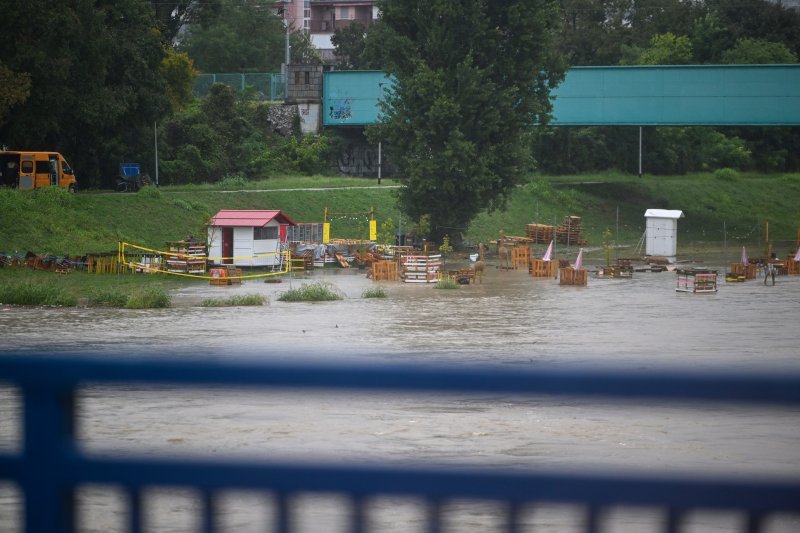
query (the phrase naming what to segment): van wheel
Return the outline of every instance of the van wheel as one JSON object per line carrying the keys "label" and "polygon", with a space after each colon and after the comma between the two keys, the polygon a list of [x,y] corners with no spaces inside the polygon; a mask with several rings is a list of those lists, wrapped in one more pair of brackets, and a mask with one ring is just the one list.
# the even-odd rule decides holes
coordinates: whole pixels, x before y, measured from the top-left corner
{"label": "van wheel", "polygon": [[70,184],[68,188],[68,192],[73,194],[77,191],[76,190],[75,184]]}

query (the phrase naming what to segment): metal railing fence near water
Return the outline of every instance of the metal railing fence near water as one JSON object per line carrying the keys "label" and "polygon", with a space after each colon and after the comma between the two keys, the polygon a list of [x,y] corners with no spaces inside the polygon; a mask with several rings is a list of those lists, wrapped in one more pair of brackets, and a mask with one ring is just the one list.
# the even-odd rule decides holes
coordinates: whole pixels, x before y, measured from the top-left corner
{"label": "metal railing fence near water", "polygon": [[198,75],[194,82],[193,95],[200,97],[206,97],[212,85],[216,83],[223,83],[241,93],[247,90],[251,90],[258,101],[283,101],[286,96],[286,75],[278,73],[211,73]]}
{"label": "metal railing fence near water", "polygon": [[680,531],[684,516],[694,510],[731,511],[741,513],[744,532],[766,531],[762,526],[773,514],[800,512],[800,479],[741,477],[689,474],[522,470],[465,466],[362,464],[161,457],[91,454],[81,450],[75,435],[79,388],[89,385],[108,387],[204,387],[257,390],[324,390],[333,393],[351,391],[400,394],[437,393],[483,393],[560,398],[611,399],[626,404],[685,402],[690,406],[705,403],[793,407],[800,405],[800,375],[783,373],[761,374],[544,370],[507,369],[496,367],[452,367],[392,365],[194,361],[142,359],[86,358],[70,355],[57,358],[29,353],[0,356],[0,381],[18,389],[22,407],[22,449],[17,453],[6,451],[0,454],[0,483],[13,483],[21,495],[25,532],[75,532],[75,494],[83,485],[121,486],[127,495],[127,530],[134,532],[143,530],[144,490],[154,487],[189,487],[202,495],[197,528],[206,532],[216,531],[215,500],[223,490],[254,490],[272,494],[276,500],[273,532],[292,532],[292,497],[307,493],[340,494],[348,504],[350,532],[370,531],[366,518],[372,497],[415,497],[423,504],[425,532],[443,531],[442,507],[454,499],[479,500],[501,505],[505,532],[521,532],[520,511],[525,506],[558,503],[580,506],[584,511],[583,532],[601,531],[601,513],[619,506],[661,510],[663,532]]}

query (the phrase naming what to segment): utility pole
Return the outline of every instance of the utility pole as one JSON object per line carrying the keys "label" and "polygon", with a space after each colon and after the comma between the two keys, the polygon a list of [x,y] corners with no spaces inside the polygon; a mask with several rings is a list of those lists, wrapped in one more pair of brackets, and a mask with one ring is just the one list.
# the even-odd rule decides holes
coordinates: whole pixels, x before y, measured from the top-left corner
{"label": "utility pole", "polygon": [[159,178],[158,155],[158,147],[157,126],[157,122],[154,122],[154,134],[155,156],[155,184],[157,188],[159,184]]}
{"label": "utility pole", "polygon": [[290,24],[289,19],[287,13],[287,3],[290,3],[290,0],[284,0],[284,8],[283,12],[284,14],[285,36],[285,60],[286,70],[285,74],[286,74],[288,78],[288,67],[290,63]]}
{"label": "utility pole", "polygon": [[639,146],[638,161],[638,177],[641,178],[642,176],[642,128],[640,125],[639,130],[639,143],[638,148]]}

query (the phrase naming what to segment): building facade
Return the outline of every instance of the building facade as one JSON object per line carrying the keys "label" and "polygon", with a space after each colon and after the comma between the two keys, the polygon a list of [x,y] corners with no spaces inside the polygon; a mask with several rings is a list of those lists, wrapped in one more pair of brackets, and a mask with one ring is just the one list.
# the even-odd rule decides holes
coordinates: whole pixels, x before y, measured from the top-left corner
{"label": "building facade", "polygon": [[323,60],[328,63],[334,59],[331,38],[336,29],[345,28],[355,23],[359,23],[366,26],[374,22],[378,17],[378,10],[375,0],[356,0],[342,1],[320,0],[286,0],[276,2],[276,8],[293,31],[303,31],[307,33],[315,47],[319,50]]}

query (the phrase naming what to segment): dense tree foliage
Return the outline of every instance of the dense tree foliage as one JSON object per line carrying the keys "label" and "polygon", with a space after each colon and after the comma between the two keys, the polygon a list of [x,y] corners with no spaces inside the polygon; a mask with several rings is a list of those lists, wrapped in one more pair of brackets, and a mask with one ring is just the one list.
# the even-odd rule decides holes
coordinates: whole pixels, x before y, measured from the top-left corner
{"label": "dense tree foliage", "polygon": [[[97,186],[111,181],[117,174],[117,165],[152,143],[152,124],[169,106],[159,67],[165,54],[160,35],[155,26],[150,4],[136,0],[75,0],[68,2],[30,0],[26,2],[4,2],[0,19],[0,34],[5,36],[0,60],[13,72],[30,76],[30,94],[24,104],[11,107],[0,129],[0,143],[18,149],[44,149],[61,151],[77,170],[81,186]],[[47,14],[32,18],[30,14]]]}
{"label": "dense tree foliage", "polygon": [[269,118],[269,105],[248,100],[247,94],[238,94],[225,84],[214,84],[205,99],[175,115],[163,125],[161,163],[161,182],[165,184],[197,183],[236,179],[263,179],[276,172],[288,172],[309,174],[326,172],[329,168],[330,144],[326,136],[301,136],[297,128],[289,138],[275,134]]}
{"label": "dense tree foliage", "polygon": [[337,28],[331,38],[331,42],[335,48],[334,53],[337,60],[336,64],[338,69],[345,70],[364,70],[374,68],[364,54],[366,43],[367,27],[359,22],[354,22],[348,26],[341,28]]}
{"label": "dense tree foliage", "polygon": [[[738,63],[796,63],[800,49],[800,13],[765,0],[709,0],[692,2],[681,0],[562,0],[560,47],[573,65],[700,64]],[[799,170],[800,128],[650,128],[644,128],[645,173],[671,173],[710,169],[721,166],[770,171]],[[575,172],[614,169],[635,173],[638,159],[638,127],[599,127],[595,128],[555,128],[542,134],[536,153],[540,169],[546,172]]]}
{"label": "dense tree foliage", "polygon": [[201,72],[278,72],[285,57],[285,35],[282,19],[274,13],[272,4],[254,0],[243,0],[236,2],[225,2],[211,3],[203,8],[201,12],[192,18],[192,22],[181,39],[179,45],[180,50],[187,52]]}
{"label": "dense tree foliage", "polygon": [[20,104],[25,102],[29,96],[31,84],[29,73],[15,73],[0,62],[0,126],[4,122],[5,116],[14,105]]}
{"label": "dense tree foliage", "polygon": [[549,0],[525,1],[501,1],[469,0],[461,2],[436,1],[388,0],[380,3],[382,22],[370,46],[380,47],[386,69],[395,76],[396,81],[383,106],[384,123],[371,133],[372,139],[388,141],[394,150],[395,162],[406,177],[406,187],[400,192],[400,200],[406,212],[415,219],[430,214],[433,237],[457,236],[479,211],[500,206],[522,173],[531,168],[531,124],[546,123],[550,109],[549,89],[562,78],[564,65],[554,51],[554,39],[557,22],[557,2]]}

